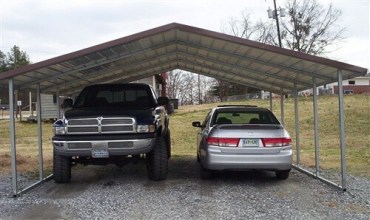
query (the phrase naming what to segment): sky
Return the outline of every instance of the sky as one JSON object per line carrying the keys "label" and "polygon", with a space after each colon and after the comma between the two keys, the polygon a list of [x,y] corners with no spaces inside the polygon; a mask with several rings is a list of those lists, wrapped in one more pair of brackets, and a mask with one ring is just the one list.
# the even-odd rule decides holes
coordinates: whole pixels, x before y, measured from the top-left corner
{"label": "sky", "polygon": [[[220,32],[229,18],[240,16],[242,10],[246,9],[251,13],[254,20],[268,20],[267,11],[268,7],[273,8],[273,0],[46,0],[0,0],[0,50],[6,54],[14,44],[18,46],[29,55],[31,62],[35,63],[41,61],[136,33],[174,22],[193,26],[214,31]],[[330,48],[333,52],[325,56],[330,59],[336,60],[370,69],[370,45],[369,28],[370,0],[318,0],[324,7],[331,3],[337,8],[341,10],[343,14],[338,24],[347,29],[344,34],[345,40],[334,48]],[[283,7],[284,0],[276,0],[277,6]]]}

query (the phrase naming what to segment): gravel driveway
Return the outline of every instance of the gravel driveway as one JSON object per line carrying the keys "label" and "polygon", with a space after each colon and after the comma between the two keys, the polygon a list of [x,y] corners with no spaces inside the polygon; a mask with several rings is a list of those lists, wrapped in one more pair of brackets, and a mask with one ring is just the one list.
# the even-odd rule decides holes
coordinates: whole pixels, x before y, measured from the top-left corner
{"label": "gravel driveway", "polygon": [[343,192],[297,171],[293,170],[290,177],[284,181],[277,181],[273,173],[265,172],[234,172],[222,173],[211,180],[200,180],[198,166],[194,157],[187,158],[171,158],[168,180],[160,182],[154,182],[147,179],[145,166],[144,162],[134,165],[128,165],[121,168],[114,166],[98,166],[74,167],[72,171],[73,175],[71,183],[67,184],[55,184],[54,181],[49,181],[15,199],[7,197],[3,190],[9,190],[10,181],[8,177],[0,176],[0,215],[1,219],[119,219],[370,219],[370,181],[365,179],[349,177],[349,192]]}

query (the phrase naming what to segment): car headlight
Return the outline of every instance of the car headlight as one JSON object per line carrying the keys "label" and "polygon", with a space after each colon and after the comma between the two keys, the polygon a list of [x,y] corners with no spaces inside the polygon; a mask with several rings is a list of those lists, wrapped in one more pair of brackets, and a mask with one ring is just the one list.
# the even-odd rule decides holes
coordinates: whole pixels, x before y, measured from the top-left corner
{"label": "car headlight", "polygon": [[56,121],[53,125],[53,131],[54,135],[63,135],[67,132],[66,131],[63,121],[60,120]]}
{"label": "car headlight", "polygon": [[137,125],[136,130],[139,133],[150,133],[155,132],[155,126],[151,124],[149,125]]}

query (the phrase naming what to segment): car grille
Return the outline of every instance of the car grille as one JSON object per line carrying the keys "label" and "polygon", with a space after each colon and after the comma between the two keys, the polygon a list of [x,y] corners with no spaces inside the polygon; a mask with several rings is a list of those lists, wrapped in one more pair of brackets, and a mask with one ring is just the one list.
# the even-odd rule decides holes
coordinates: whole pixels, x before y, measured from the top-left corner
{"label": "car grille", "polygon": [[104,134],[125,133],[135,132],[135,120],[132,118],[107,118],[100,117],[96,118],[74,119],[67,120],[66,125],[68,134]]}

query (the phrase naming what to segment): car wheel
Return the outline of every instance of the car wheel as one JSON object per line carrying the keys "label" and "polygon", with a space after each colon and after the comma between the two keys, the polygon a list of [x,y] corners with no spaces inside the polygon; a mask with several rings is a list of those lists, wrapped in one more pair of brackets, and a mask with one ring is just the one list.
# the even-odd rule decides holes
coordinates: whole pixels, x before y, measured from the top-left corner
{"label": "car wheel", "polygon": [[53,171],[54,181],[57,183],[66,183],[70,181],[71,177],[71,161],[69,157],[68,157],[57,155],[54,152],[53,163]]}
{"label": "car wheel", "polygon": [[166,142],[163,138],[157,138],[155,148],[148,154],[147,169],[149,179],[156,181],[165,180],[167,176],[168,170],[168,153],[167,149]]}
{"label": "car wheel", "polygon": [[200,165],[200,175],[201,179],[208,180],[206,179],[211,179],[213,176],[213,171],[205,168],[204,169],[203,165]]}
{"label": "car wheel", "polygon": [[285,170],[281,171],[275,171],[276,176],[278,180],[284,180],[288,178],[290,173],[290,170]]}

